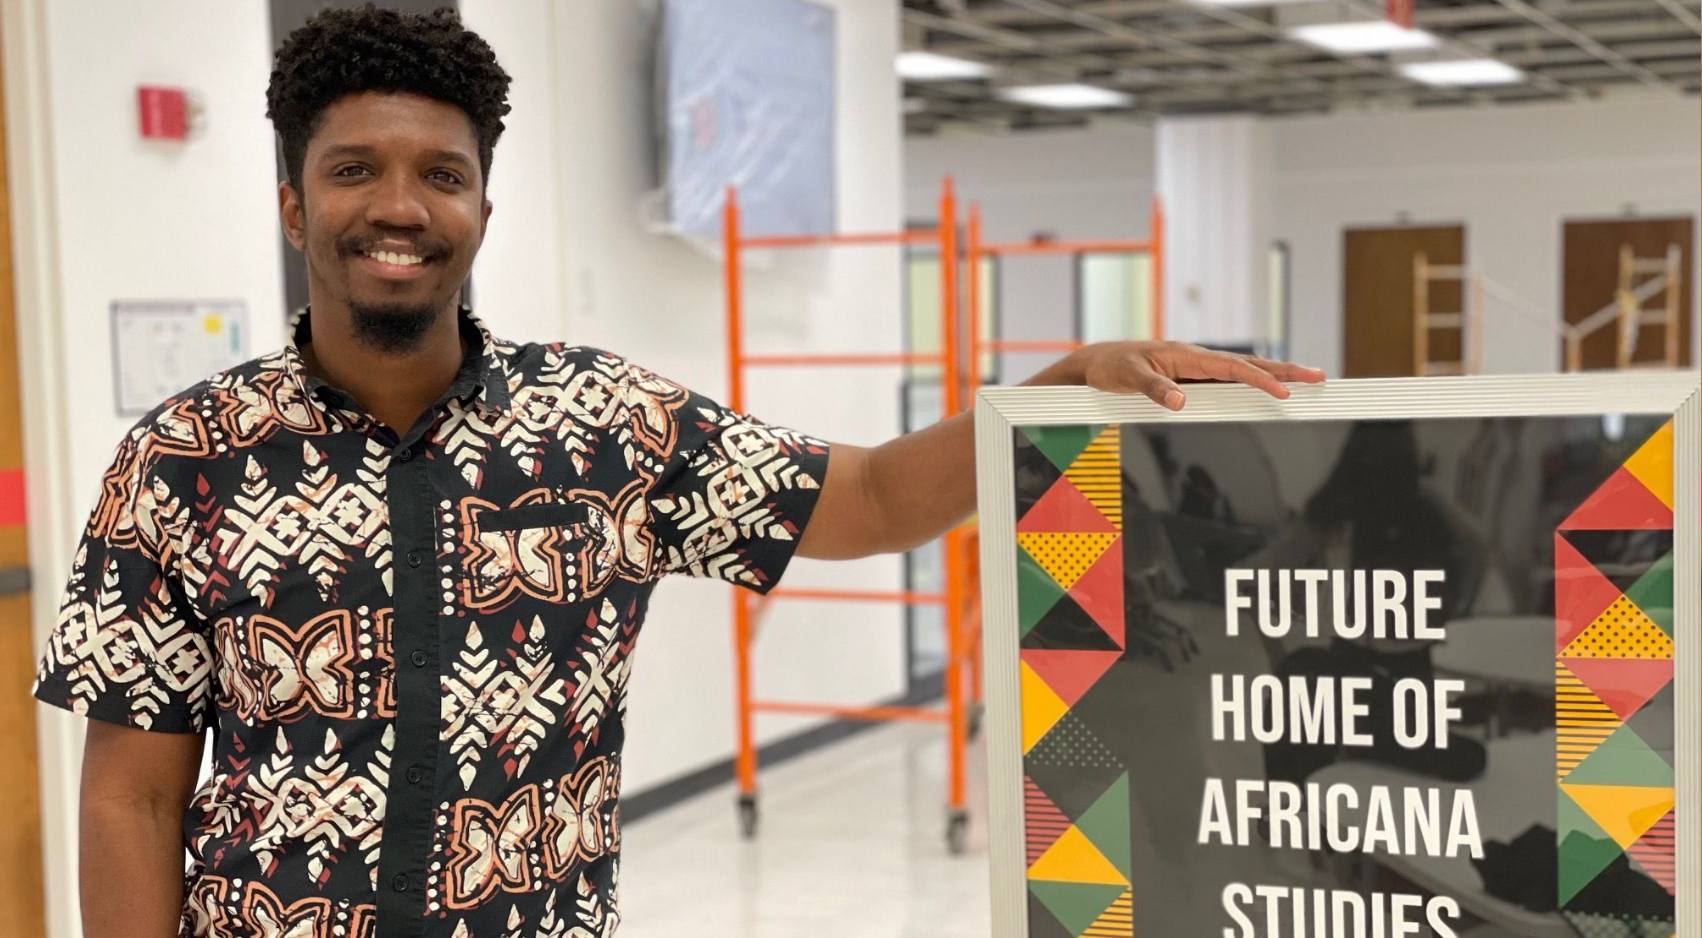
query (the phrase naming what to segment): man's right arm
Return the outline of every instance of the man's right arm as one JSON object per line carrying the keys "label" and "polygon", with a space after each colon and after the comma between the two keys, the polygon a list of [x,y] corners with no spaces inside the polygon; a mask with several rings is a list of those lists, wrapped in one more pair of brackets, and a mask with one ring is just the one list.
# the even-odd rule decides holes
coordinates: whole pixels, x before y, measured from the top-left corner
{"label": "man's right arm", "polygon": [[80,895],[84,938],[178,938],[182,908],[185,862],[184,817],[197,780],[206,734],[153,732],[91,718],[88,722],[80,794]]}

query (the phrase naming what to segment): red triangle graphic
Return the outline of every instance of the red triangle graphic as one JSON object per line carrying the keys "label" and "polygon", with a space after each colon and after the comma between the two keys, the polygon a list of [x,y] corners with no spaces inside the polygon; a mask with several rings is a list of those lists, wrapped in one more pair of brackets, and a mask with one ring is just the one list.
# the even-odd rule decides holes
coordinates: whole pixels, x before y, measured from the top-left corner
{"label": "red triangle graphic", "polygon": [[1560,526],[1560,530],[1667,530],[1673,527],[1673,511],[1652,493],[1625,468],[1621,467],[1605,482]]}
{"label": "red triangle graphic", "polygon": [[1676,894],[1675,857],[1675,826],[1674,813],[1670,810],[1664,817],[1640,837],[1626,852],[1638,869],[1658,882],[1670,894]]}
{"label": "red triangle graphic", "polygon": [[1555,577],[1556,653],[1560,653],[1620,597],[1620,590],[1583,557],[1563,536],[1555,534]]}
{"label": "red triangle graphic", "polygon": [[1671,895],[1676,895],[1676,884],[1675,865],[1671,858],[1649,851],[1639,851],[1634,848],[1626,852],[1632,863],[1633,868],[1655,881]]}
{"label": "red triangle graphic", "polygon": [[1076,532],[1081,533],[1116,533],[1116,527],[1065,477],[1060,477],[1042,497],[1030,508],[1017,525],[1018,533]]}
{"label": "red triangle graphic", "polygon": [[1673,680],[1674,664],[1672,659],[1562,658],[1562,663],[1622,720],[1628,719]]}
{"label": "red triangle graphic", "polygon": [[1121,648],[1125,648],[1125,616],[1123,598],[1123,571],[1121,538],[1111,543],[1100,557],[1076,582],[1069,590],[1069,594],[1076,602],[1106,633]]}
{"label": "red triangle graphic", "polygon": [[1069,706],[1073,707],[1085,692],[1096,683],[1122,655],[1123,651],[1097,651],[1042,649],[1023,649],[1020,653],[1022,661],[1028,664],[1043,681]]}
{"label": "red triangle graphic", "polygon": [[1071,822],[1043,791],[1025,774],[1024,781],[1024,827],[1027,865],[1032,866],[1057,840],[1071,826]]}

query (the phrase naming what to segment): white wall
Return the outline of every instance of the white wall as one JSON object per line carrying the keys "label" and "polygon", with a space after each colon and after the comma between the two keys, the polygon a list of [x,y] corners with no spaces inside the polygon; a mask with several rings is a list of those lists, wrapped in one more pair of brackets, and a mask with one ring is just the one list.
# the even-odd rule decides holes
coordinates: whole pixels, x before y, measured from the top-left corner
{"label": "white wall", "polygon": [[[650,183],[645,30],[634,4],[620,0],[557,4],[481,0],[465,3],[471,23],[511,16],[553,36],[560,115],[556,125],[566,290],[565,334],[571,341],[607,348],[719,399],[727,394],[721,268],[712,253],[644,230],[637,202]],[[629,793],[729,757],[734,735],[729,587],[674,578],[658,588],[640,645],[629,703],[629,740],[623,782]],[[895,248],[862,248],[754,259],[746,274],[749,349],[896,350],[902,345],[900,256]],[[894,0],[837,0],[838,122],[838,217],[843,230],[895,229],[901,222],[899,98],[891,65],[899,36]],[[760,696],[861,703],[901,693],[904,687],[902,618],[896,609],[776,603],[765,622],[755,661]],[[900,426],[896,370],[840,370],[755,373],[747,385],[747,409],[770,420],[843,442],[872,445],[894,435]],[[795,563],[787,583],[894,589],[902,582],[897,557],[847,564]],[[768,717],[758,720],[759,740],[773,738],[815,721]],[[553,5],[553,25],[537,15]]]}
{"label": "white wall", "polygon": [[[1155,188],[1154,132],[1148,127],[1115,124],[1086,133],[1053,131],[992,136],[944,136],[909,139],[904,145],[906,217],[932,221],[937,214],[939,179],[947,174],[954,178],[961,204],[980,203],[984,238],[989,241],[1026,241],[1042,231],[1060,239],[1144,239],[1149,235],[1150,207]],[[996,290],[1002,338],[1055,340],[1071,337],[1074,328],[1073,265],[1068,257],[1009,258],[1001,262]],[[1001,357],[1001,379],[1020,382],[1056,356],[1041,354],[1014,354]]]}
{"label": "white wall", "polygon": [[[131,420],[114,415],[107,336],[108,305],[114,298],[245,297],[255,355],[281,343],[283,317],[272,132],[263,110],[272,47],[265,4],[178,0],[170,16],[129,3],[0,0],[5,19],[8,137],[19,292],[36,595],[35,645],[44,643],[75,541],[117,440]],[[507,130],[496,151],[490,193],[496,211],[474,274],[476,301],[493,330],[514,339],[566,340],[610,348],[718,398],[725,395],[720,267],[710,254],[641,229],[636,202],[646,184],[645,42],[637,5],[623,1],[463,0],[464,18],[490,41],[515,81]],[[680,580],[663,583],[652,604],[629,707],[632,730],[625,781],[629,793],[729,757],[733,753],[729,586]],[[755,260],[748,277],[752,348],[897,349],[901,343],[899,255],[894,249]],[[902,223],[898,95],[891,69],[899,28],[894,0],[839,0],[839,210],[844,228],[893,228]],[[768,619],[757,659],[759,691],[766,695],[865,703],[903,691],[903,634],[898,610],[777,606]],[[752,411],[835,440],[875,444],[899,427],[896,371],[760,375],[748,385]],[[76,936],[75,792],[83,724],[78,718],[39,707],[50,936]],[[140,83],[176,84],[201,92],[209,109],[206,135],[179,147],[138,141],[133,96]],[[841,565],[798,563],[787,582],[892,589],[900,585],[900,563],[893,558]],[[767,740],[815,721],[763,719],[758,725]]]}
{"label": "white wall", "polygon": [[[39,71],[7,91],[13,99],[34,94],[19,114],[7,108],[14,171],[10,191],[20,196],[20,266],[41,272],[24,278],[19,305],[24,357],[35,357],[26,373],[27,453],[31,494],[36,649],[45,641],[76,538],[119,437],[133,419],[115,414],[108,327],[109,305],[114,299],[245,298],[252,350],[266,350],[279,343],[283,316],[272,137],[263,112],[270,53],[265,5],[183,0],[169,17],[144,6],[123,3],[11,4],[6,25],[25,34],[8,40],[9,72],[26,66],[9,56],[27,42]],[[50,935],[75,935],[75,790],[83,724],[80,718],[38,707]],[[136,85],[181,85],[203,96],[207,118],[206,135],[182,145],[144,143],[136,132]],[[46,176],[20,176],[39,168]]]}
{"label": "white wall", "polygon": [[[1293,355],[1299,359],[1341,368],[1341,229],[1394,224],[1398,213],[1407,212],[1414,223],[1464,223],[1468,264],[1559,320],[1562,277],[1561,233],[1564,220],[1616,217],[1627,202],[1645,216],[1680,215],[1696,218],[1702,187],[1697,168],[1702,157],[1702,114],[1696,98],[1646,97],[1594,104],[1301,119],[1276,123],[1276,238],[1288,240],[1292,253]],[[1560,342],[1546,326],[1491,304],[1485,316],[1483,368],[1486,373],[1553,372],[1560,368]],[[1692,287],[1693,304],[1702,292]]]}
{"label": "white wall", "polygon": [[[1322,117],[1273,121],[1273,237],[1289,242],[1292,254],[1292,358],[1338,371],[1341,366],[1341,230],[1348,226],[1394,224],[1400,211],[1416,222],[1464,222],[1469,262],[1558,321],[1561,277],[1560,234],[1563,219],[1613,217],[1629,202],[1643,215],[1698,215],[1699,110],[1696,98],[1623,97],[1597,104]],[[1144,223],[1152,179],[1150,134],[1137,128],[1104,128],[1004,137],[940,137],[907,142],[907,205],[912,214],[927,210],[927,187],[939,172],[956,172],[966,197],[982,196],[987,227],[1020,238],[1039,228],[1067,235],[1106,236]],[[1485,326],[1485,372],[1555,371],[1559,364],[1558,344],[1543,327],[1492,305]],[[1055,275],[1031,284],[1003,282],[1005,322],[1051,321],[1069,314],[1042,296],[1067,296],[1067,279]]]}
{"label": "white wall", "polygon": [[1166,117],[1156,123],[1156,180],[1165,215],[1163,265],[1165,339],[1253,347],[1265,339],[1270,280],[1263,262],[1269,252],[1271,195],[1271,134],[1269,124],[1249,115]]}
{"label": "white wall", "polygon": [[492,47],[512,81],[509,98],[511,109],[495,151],[486,194],[494,209],[473,273],[473,303],[493,333],[520,341],[552,341],[564,338],[562,231],[565,215],[559,210],[562,164],[553,119],[562,99],[551,54],[554,47],[545,0],[461,0],[463,23],[481,35]]}

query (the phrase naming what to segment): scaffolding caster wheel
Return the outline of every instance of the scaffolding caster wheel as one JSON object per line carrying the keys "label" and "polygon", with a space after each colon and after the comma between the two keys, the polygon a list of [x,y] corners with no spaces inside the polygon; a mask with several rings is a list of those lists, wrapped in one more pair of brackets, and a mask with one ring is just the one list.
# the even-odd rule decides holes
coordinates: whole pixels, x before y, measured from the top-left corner
{"label": "scaffolding caster wheel", "polygon": [[739,823],[741,834],[744,839],[753,839],[757,832],[759,824],[759,814],[757,800],[754,795],[740,795],[738,802]]}
{"label": "scaffolding caster wheel", "polygon": [[983,704],[977,703],[971,705],[968,710],[966,722],[966,738],[970,741],[977,739],[983,727],[985,708]]}
{"label": "scaffolding caster wheel", "polygon": [[946,836],[948,852],[954,856],[964,854],[967,838],[968,817],[966,812],[960,811],[954,811],[949,815]]}

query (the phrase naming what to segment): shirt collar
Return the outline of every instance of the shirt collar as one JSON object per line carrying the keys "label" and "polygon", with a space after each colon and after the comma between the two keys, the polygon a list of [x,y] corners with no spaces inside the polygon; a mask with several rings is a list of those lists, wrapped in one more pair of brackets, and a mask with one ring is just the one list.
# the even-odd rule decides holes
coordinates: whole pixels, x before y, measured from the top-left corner
{"label": "shirt collar", "polygon": [[[510,407],[511,397],[495,339],[469,307],[463,306],[457,311],[460,333],[474,353],[466,356],[444,400],[459,399],[481,409],[502,412]],[[284,352],[286,369],[306,399],[321,404],[320,395],[326,391],[340,393],[337,389],[307,371],[299,348],[311,341],[311,308],[305,305],[290,316],[287,333],[290,337]]]}

